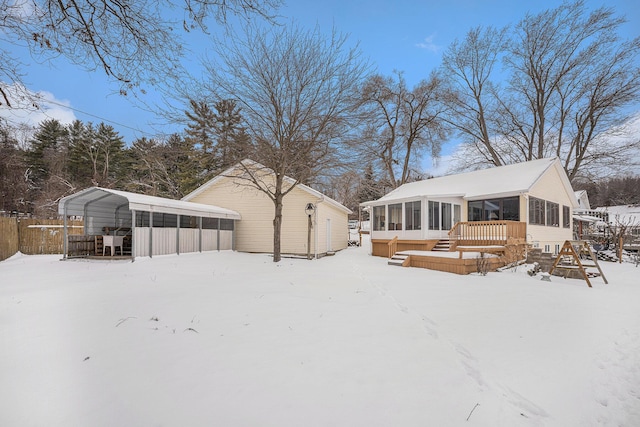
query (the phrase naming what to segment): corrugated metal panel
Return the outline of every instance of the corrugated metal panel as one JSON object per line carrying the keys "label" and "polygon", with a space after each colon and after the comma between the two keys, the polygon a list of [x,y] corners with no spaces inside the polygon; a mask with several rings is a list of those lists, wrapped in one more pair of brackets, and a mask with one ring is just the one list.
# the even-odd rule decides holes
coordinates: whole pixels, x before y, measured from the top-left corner
{"label": "corrugated metal panel", "polygon": [[179,245],[180,249],[180,253],[198,252],[199,233],[199,229],[180,229]]}
{"label": "corrugated metal panel", "polygon": [[217,249],[217,230],[210,230],[202,230],[202,251],[211,251]]}
{"label": "corrugated metal panel", "polygon": [[153,235],[152,240],[152,246],[153,256],[157,255],[176,254],[176,228],[153,228],[152,231]]}
{"label": "corrugated metal panel", "polygon": [[237,212],[212,205],[207,205],[139,194],[97,187],[92,187],[66,197],[60,200],[58,212],[62,214],[84,216],[87,205],[99,212],[102,211],[106,214],[111,212],[115,222],[115,210],[122,205],[127,206],[129,210],[134,210],[206,217],[235,219],[239,220],[240,216]]}
{"label": "corrugated metal panel", "polygon": [[149,246],[148,241],[150,234],[150,228],[144,227],[136,227],[133,238],[135,239],[135,252],[134,257],[140,257],[149,256]]}

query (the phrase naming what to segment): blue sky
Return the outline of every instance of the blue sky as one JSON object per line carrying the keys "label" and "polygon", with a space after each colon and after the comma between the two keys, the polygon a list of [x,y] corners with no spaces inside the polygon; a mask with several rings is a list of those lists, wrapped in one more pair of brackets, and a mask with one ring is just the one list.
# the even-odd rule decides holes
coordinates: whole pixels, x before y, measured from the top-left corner
{"label": "blue sky", "polygon": [[[561,4],[559,0],[536,1],[502,0],[424,0],[386,0],[291,0],[280,11],[282,22],[294,21],[305,27],[319,26],[320,30],[329,33],[334,26],[338,31],[349,34],[349,43],[359,43],[362,51],[380,73],[389,75],[395,70],[403,71],[410,87],[426,76],[439,65],[442,53],[453,40],[463,38],[469,29],[476,26],[502,26],[515,23],[529,12],[534,14]],[[25,81],[31,91],[47,91],[53,102],[74,108],[70,110],[54,104],[46,113],[31,114],[26,120],[36,123],[48,116],[67,121],[75,117],[83,121],[108,122],[130,143],[138,136],[151,136],[159,130],[167,132],[181,130],[174,127],[157,127],[163,121],[152,113],[143,110],[126,98],[116,94],[117,85],[109,82],[102,71],[87,72],[61,59],[53,63],[39,64],[27,56],[21,55],[27,64]],[[590,8],[605,6],[613,7],[618,14],[625,16],[628,21],[622,29],[622,36],[629,38],[640,35],[640,0],[600,1],[590,0],[585,3]],[[201,42],[191,47],[196,57],[206,54],[206,44]],[[444,151],[452,149],[449,144]],[[148,97],[153,100],[153,92]]]}

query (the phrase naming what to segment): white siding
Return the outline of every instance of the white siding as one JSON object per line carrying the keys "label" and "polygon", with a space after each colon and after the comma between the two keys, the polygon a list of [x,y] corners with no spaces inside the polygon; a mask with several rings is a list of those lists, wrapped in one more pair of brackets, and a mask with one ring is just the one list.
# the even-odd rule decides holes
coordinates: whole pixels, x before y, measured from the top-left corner
{"label": "white siding", "polygon": [[[273,222],[275,211],[274,202],[257,189],[243,185],[234,184],[231,178],[223,177],[189,200],[193,202],[213,205],[232,209],[240,214],[242,219],[236,222],[236,250],[244,252],[255,252],[266,253],[273,252]],[[324,246],[319,243],[318,250],[320,254],[326,252],[326,218],[332,217],[332,245],[334,250],[347,248],[347,212],[326,203],[317,203],[321,200],[301,188],[296,188],[284,197],[281,242],[281,252],[285,254],[307,254],[307,228],[308,218],[305,212],[306,203],[312,203],[318,206],[318,211],[314,218],[311,236],[311,254],[315,253],[317,238],[325,241]]]}

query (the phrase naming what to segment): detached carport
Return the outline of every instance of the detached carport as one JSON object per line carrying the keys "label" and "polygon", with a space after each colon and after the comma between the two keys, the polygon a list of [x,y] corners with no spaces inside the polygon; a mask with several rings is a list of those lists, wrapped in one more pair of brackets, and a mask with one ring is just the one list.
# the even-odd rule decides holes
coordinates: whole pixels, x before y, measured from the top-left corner
{"label": "detached carport", "polygon": [[[234,237],[235,221],[241,219],[240,214],[228,209],[213,206],[96,187],[92,187],[61,199],[58,210],[64,219],[63,258],[82,256],[102,256],[102,244],[104,236],[122,236],[124,243],[121,252],[135,260],[135,257],[205,251],[234,249]],[[70,236],[67,231],[69,217],[84,217],[84,236]]]}

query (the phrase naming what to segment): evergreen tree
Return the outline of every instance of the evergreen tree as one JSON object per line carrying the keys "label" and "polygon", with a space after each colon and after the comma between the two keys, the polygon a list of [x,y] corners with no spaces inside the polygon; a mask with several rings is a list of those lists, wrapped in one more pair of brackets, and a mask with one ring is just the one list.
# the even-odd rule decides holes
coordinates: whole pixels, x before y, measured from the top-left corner
{"label": "evergreen tree", "polygon": [[167,190],[170,197],[181,198],[202,184],[206,178],[200,173],[197,160],[198,156],[196,151],[190,141],[177,134],[172,134],[164,145],[164,162],[167,166],[167,174],[171,179],[172,185]]}
{"label": "evergreen tree", "polygon": [[94,146],[95,132],[91,124],[87,125],[83,124],[80,120],[75,120],[72,124],[68,126],[69,162],[69,175],[71,180],[78,188],[91,187],[95,173],[97,160],[97,151]]}
{"label": "evergreen tree", "polygon": [[358,202],[360,203],[368,201],[376,200],[384,195],[384,189],[382,185],[375,178],[374,170],[372,164],[368,164],[365,168],[358,193]]}
{"label": "evergreen tree", "polygon": [[26,161],[29,166],[29,170],[28,174],[31,188],[36,189],[41,189],[45,182],[60,163],[61,157],[65,156],[66,145],[67,129],[57,120],[51,118],[40,123],[26,153]]}
{"label": "evergreen tree", "polygon": [[12,130],[4,121],[0,120],[0,211],[25,211],[24,204],[24,196],[26,192],[26,184],[24,178],[25,167],[24,166],[24,157],[16,139],[13,135]]}
{"label": "evergreen tree", "polygon": [[200,152],[199,161],[200,167],[207,176],[217,170],[216,161],[216,157],[214,152],[216,129],[216,118],[214,113],[206,102],[200,101],[190,100],[191,111],[185,111],[188,121],[185,131],[187,141]]}
{"label": "evergreen tree", "polygon": [[214,107],[216,146],[214,152],[219,161],[217,162],[219,169],[223,170],[235,164],[249,156],[250,146],[250,139],[242,125],[241,109],[237,105],[236,100],[226,99],[217,102]]}
{"label": "evergreen tree", "polygon": [[126,173],[126,158],[124,155],[124,142],[122,136],[119,135],[112,126],[100,123],[97,128],[95,134],[95,141],[98,153],[99,168],[96,168],[94,178],[95,185],[111,188],[115,186],[119,181],[123,179]]}

